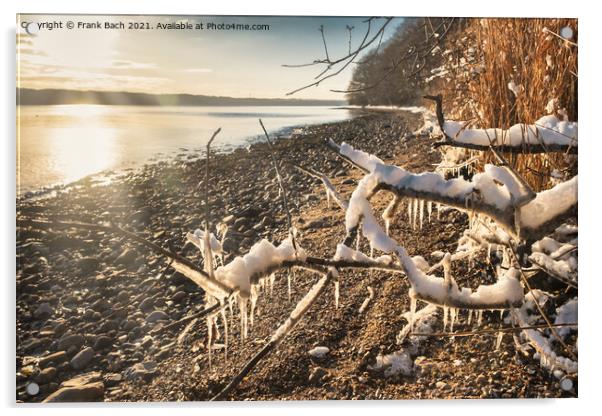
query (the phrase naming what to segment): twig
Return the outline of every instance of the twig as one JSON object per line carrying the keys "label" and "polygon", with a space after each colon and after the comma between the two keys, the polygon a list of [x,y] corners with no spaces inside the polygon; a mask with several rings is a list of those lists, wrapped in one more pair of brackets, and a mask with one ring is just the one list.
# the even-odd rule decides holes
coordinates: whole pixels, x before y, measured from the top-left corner
{"label": "twig", "polygon": [[266,129],[261,119],[258,120],[263,130],[267,142],[272,164],[276,173],[277,180],[281,191],[284,208],[287,219],[287,223],[290,235],[292,236],[292,243],[296,251],[296,244],[293,232],[292,220],[288,202],[287,193],[283,181],[274,152],[273,146]]}

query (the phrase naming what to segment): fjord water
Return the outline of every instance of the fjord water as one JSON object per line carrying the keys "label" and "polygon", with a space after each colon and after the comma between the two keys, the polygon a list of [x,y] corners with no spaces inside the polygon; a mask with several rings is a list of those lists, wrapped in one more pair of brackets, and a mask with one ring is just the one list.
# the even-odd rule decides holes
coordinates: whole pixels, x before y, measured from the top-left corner
{"label": "fjord water", "polygon": [[313,106],[251,107],[170,107],[83,105],[53,105],[49,106],[19,106],[17,117],[17,193],[22,194],[59,184],[67,184],[93,174],[139,167],[144,163],[167,158],[187,152],[191,155],[202,153],[211,135],[219,126],[222,130],[215,142],[214,147],[225,151],[236,147],[248,145],[251,139],[263,134],[257,119],[261,118],[270,133],[281,131],[285,128],[339,121],[350,117],[349,111],[341,108]]}

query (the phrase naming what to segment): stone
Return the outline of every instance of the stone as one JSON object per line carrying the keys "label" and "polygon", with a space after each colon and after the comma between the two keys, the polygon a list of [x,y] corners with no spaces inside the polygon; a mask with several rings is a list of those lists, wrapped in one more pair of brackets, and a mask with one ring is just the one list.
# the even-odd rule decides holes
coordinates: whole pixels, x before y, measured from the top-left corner
{"label": "stone", "polygon": [[51,307],[49,303],[41,303],[36,309],[33,314],[34,318],[39,319],[44,319],[50,317],[54,312],[53,308]]}
{"label": "stone", "polygon": [[104,382],[107,387],[112,387],[118,384],[123,380],[123,376],[121,374],[115,373],[108,373],[110,374],[105,374],[103,377]]}
{"label": "stone", "polygon": [[139,308],[143,311],[147,311],[153,308],[155,301],[154,297],[147,297],[141,302]]}
{"label": "stone", "polygon": [[101,381],[88,384],[69,387],[63,387],[51,394],[43,401],[44,403],[59,402],[89,402],[102,400],[104,396],[104,385]]}
{"label": "stone", "polygon": [[102,374],[98,371],[92,371],[90,372],[81,374],[75,377],[65,381],[61,383],[60,387],[73,387],[99,381],[102,379]]}
{"label": "stone", "polygon": [[90,362],[94,356],[95,353],[93,348],[87,347],[83,349],[72,358],[70,362],[71,367],[76,370],[80,370],[86,367]]}
{"label": "stone", "polygon": [[100,335],[102,336],[97,337],[94,343],[93,349],[97,351],[100,350],[110,347],[113,345],[113,341],[110,337]]}
{"label": "stone", "polygon": [[54,367],[48,367],[44,369],[35,377],[35,381],[40,384],[46,384],[56,379],[57,373],[57,369]]}
{"label": "stone", "polygon": [[172,296],[171,300],[175,303],[181,303],[187,296],[186,292],[182,291],[178,291]]}
{"label": "stone", "polygon": [[58,352],[41,357],[38,362],[38,365],[43,368],[48,364],[59,364],[68,360],[68,357],[66,351],[58,351]]}
{"label": "stone", "polygon": [[157,371],[157,364],[153,361],[147,361],[149,362],[137,363],[125,370],[124,377],[129,380],[135,380],[140,379],[149,380],[156,375]]}
{"label": "stone", "polygon": [[60,339],[58,343],[58,350],[67,350],[72,347],[76,347],[78,350],[83,345],[85,340],[83,335],[76,334],[67,334]]}
{"label": "stone", "polygon": [[158,321],[165,320],[169,320],[169,316],[164,312],[160,310],[155,310],[146,317],[146,322],[150,323],[154,323]]}

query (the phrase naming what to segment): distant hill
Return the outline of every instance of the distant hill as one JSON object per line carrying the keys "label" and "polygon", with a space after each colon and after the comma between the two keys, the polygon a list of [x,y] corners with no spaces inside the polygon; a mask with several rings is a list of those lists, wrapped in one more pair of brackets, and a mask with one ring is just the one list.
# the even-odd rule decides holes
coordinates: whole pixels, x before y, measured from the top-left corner
{"label": "distant hill", "polygon": [[38,89],[17,89],[17,105],[45,105],[78,104],[127,105],[150,106],[302,106],[337,106],[346,104],[345,100],[319,100],[287,99],[241,98],[184,94],[153,94],[126,92],[100,91],[88,91],[53,89]]}

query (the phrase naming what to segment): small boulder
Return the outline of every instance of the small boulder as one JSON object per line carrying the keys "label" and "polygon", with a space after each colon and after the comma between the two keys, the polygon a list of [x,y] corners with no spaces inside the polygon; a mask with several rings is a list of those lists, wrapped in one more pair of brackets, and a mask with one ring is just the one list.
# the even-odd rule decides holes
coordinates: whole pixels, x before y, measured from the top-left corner
{"label": "small boulder", "polygon": [[70,362],[71,367],[76,370],[80,370],[86,367],[90,362],[94,356],[94,349],[90,347],[87,347],[83,349],[72,358]]}

